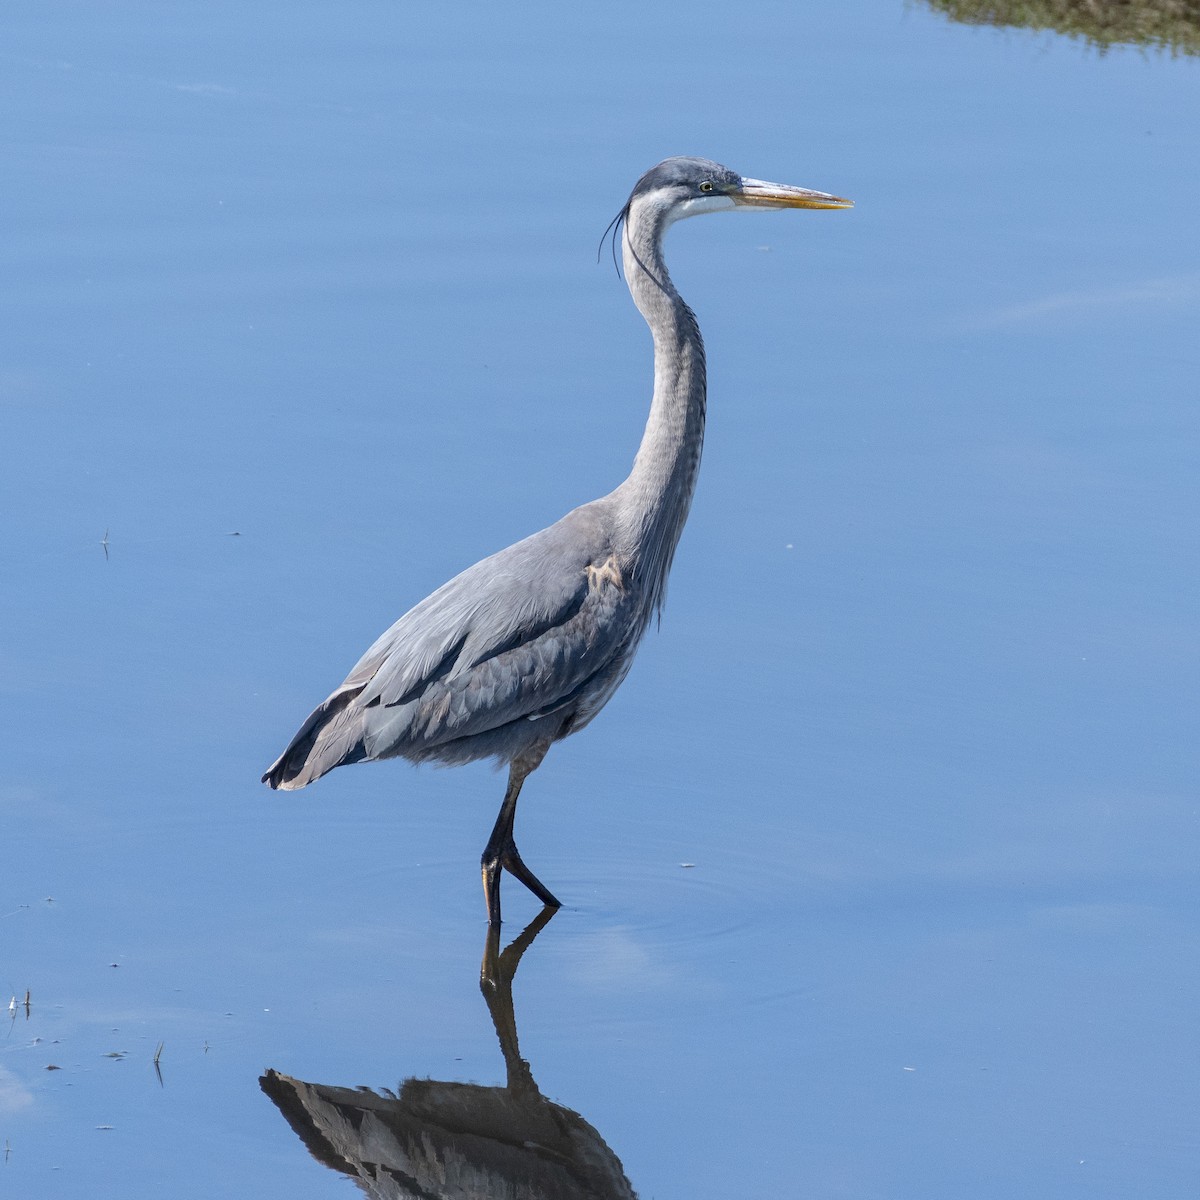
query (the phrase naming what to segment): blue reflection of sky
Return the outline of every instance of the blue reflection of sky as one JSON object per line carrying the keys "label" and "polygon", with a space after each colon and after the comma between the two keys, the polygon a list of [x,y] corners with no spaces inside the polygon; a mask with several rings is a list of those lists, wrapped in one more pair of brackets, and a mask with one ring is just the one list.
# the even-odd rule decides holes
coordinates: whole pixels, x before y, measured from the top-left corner
{"label": "blue reflection of sky", "polygon": [[495,1042],[472,980],[483,936],[474,867],[501,785],[484,767],[449,773],[366,767],[281,798],[256,781],[297,721],[392,618],[454,571],[611,487],[629,466],[649,393],[649,339],[595,243],[638,172],[669,152],[706,153],[745,172],[853,196],[856,211],[688,222],[670,235],[670,261],[710,346],[710,424],[704,471],[664,615],[621,694],[586,735],[558,749],[526,789],[521,846],[567,906],[526,958],[516,988],[523,1047],[542,1087],[600,1129],[643,1196],[1190,1196],[1200,1164],[1195,1134],[1197,407],[1196,115],[1200,63],[952,25],[912,4],[473,6],[10,3],[0,76],[7,118],[0,209],[0,612],[2,1000],[32,992],[0,1043],[0,1127],[15,1195],[341,1194],[256,1091],[264,1066],[331,1083],[393,1085],[403,1076],[496,1078]]}

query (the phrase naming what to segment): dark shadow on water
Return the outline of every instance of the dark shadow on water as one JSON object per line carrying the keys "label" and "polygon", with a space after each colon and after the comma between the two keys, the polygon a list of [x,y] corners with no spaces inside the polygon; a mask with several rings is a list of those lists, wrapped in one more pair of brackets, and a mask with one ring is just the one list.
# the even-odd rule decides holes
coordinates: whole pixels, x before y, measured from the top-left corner
{"label": "dark shadow on water", "polygon": [[1148,49],[1164,49],[1174,53],[1200,55],[1200,0],[927,0],[929,6],[958,22],[1046,30],[1083,39],[1103,52],[1114,45],[1133,45]]}
{"label": "dark shadow on water", "polygon": [[538,1089],[528,1063],[520,1056],[511,985],[522,956],[555,913],[548,907],[501,954],[498,927],[489,927],[479,983],[494,1024],[506,1066],[505,1087],[411,1078],[401,1084],[398,1094],[310,1083],[268,1070],[259,1083],[315,1158],[355,1180],[367,1195],[383,1200],[455,1200],[468,1197],[503,1196],[518,1200],[637,1200],[620,1162],[596,1130],[577,1113],[549,1101]]}

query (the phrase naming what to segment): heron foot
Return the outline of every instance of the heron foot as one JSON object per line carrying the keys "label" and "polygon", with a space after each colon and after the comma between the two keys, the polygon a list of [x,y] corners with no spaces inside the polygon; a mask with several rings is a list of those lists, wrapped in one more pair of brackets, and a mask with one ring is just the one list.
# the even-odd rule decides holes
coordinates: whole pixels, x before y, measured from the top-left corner
{"label": "heron foot", "polygon": [[497,926],[501,925],[500,882],[502,870],[506,870],[526,886],[545,905],[552,909],[561,908],[561,902],[550,892],[524,863],[511,837],[495,851],[490,844],[482,857],[481,870],[489,925]]}

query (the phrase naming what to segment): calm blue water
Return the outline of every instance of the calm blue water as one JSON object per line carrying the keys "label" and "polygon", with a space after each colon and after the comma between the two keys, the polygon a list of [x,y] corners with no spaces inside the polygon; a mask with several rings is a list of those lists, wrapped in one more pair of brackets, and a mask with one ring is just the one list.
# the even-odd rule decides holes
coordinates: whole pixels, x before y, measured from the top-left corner
{"label": "calm blue water", "polygon": [[[484,767],[439,773],[392,764],[335,773],[307,792],[272,794],[257,779],[305,715],[394,617],[457,570],[613,486],[628,469],[650,397],[650,339],[596,241],[641,171],[671,152],[710,155],[745,173],[853,196],[856,210],[690,221],[671,234],[668,256],[710,347],[710,422],[705,464],[664,617],[620,694],[586,734],[557,748],[524,791],[521,850],[566,905],[526,952],[512,989],[514,1018],[538,1097],[505,1112],[577,1112],[641,1198],[757,1196],[850,1198],[1191,1197],[1200,1183],[1197,888],[1197,375],[1200,62],[952,24],[914,4],[498,6],[170,3],[6,5],[0,62],[5,187],[0,190],[0,716],[5,732],[0,778],[0,1192],[17,1197],[352,1196],[351,1183],[312,1156],[257,1081],[267,1068],[313,1085],[397,1090],[406,1078],[473,1084],[476,1109],[495,1103],[506,1062],[477,980],[485,933],[476,865],[504,785]],[[506,938],[535,914],[534,900],[509,884]]]}

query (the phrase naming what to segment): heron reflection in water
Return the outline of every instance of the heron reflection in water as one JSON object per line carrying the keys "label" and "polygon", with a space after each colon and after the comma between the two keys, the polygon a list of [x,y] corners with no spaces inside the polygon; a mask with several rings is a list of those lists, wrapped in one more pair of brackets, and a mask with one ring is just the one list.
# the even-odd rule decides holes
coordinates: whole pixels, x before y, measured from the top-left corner
{"label": "heron reflection in water", "polygon": [[610,228],[620,237],[627,285],[654,338],[654,386],[648,421],[630,475],[614,491],[569,513],[557,523],[468,568],[406,613],[372,645],[340,686],[310,714],[263,780],[274,788],[299,789],[340,765],[394,757],[452,765],[488,758],[510,767],[506,793],[481,863],[489,924],[500,922],[500,871],[509,871],[548,906],[560,903],[521,860],[513,830],[518,797],[526,777],[539,766],[551,745],[588,725],[623,681],[651,618],[662,608],[669,569],[691,504],[701,455],[706,403],[706,359],[698,322],[670,279],[661,250],[666,231],[681,218],[728,210],[847,208],[851,202],[822,192],[748,178],[707,159],[678,157],[665,160],[643,175]]}
{"label": "heron reflection in water", "polygon": [[577,1113],[547,1099],[538,1089],[527,1061],[520,1056],[512,994],[513,978],[522,956],[555,912],[548,906],[502,954],[499,950],[499,927],[489,925],[480,982],[503,1053],[508,1081],[501,1087],[412,1078],[402,1082],[398,1094],[309,1083],[269,1070],[259,1082],[315,1159],[351,1177],[372,1200],[475,1200],[480,1197],[506,1197],[512,1200],[637,1200],[620,1162],[597,1131]]}

